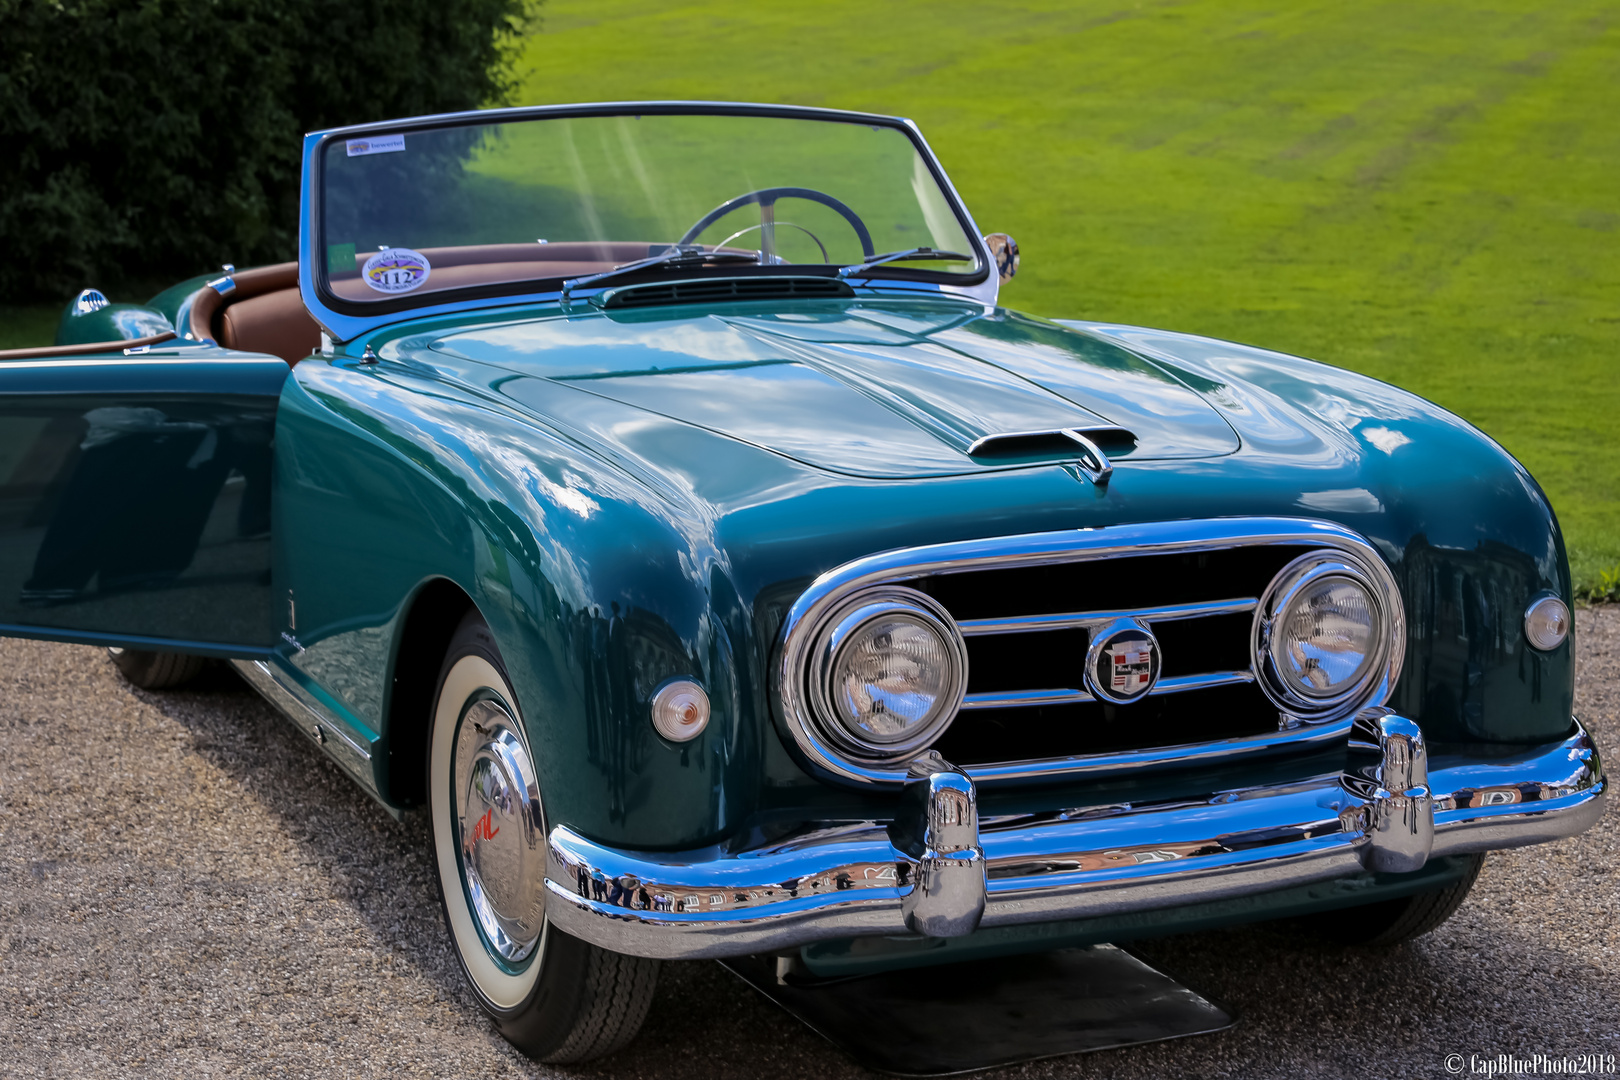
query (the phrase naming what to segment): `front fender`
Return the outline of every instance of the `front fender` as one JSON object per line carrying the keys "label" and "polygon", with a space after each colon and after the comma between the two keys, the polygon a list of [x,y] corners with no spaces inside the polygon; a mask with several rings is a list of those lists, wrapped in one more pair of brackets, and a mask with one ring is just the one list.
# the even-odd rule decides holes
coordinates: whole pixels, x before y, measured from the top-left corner
{"label": "front fender", "polygon": [[[1408,624],[1405,670],[1389,704],[1420,721],[1432,741],[1530,744],[1564,737],[1569,728],[1574,692],[1573,637],[1548,653],[1530,648],[1522,631],[1525,610],[1542,593],[1573,600],[1565,544],[1551,504],[1527,470],[1492,439],[1459,417],[1411,393],[1367,377],[1302,358],[1203,337],[1122,326],[1069,324],[1120,342],[1156,362],[1203,393],[1227,418],[1244,442],[1239,458],[1255,476],[1290,475],[1300,483],[1296,506],[1358,529],[1378,546],[1400,581]],[[1333,483],[1310,485],[1305,463],[1323,459],[1345,463]]]}
{"label": "front fender", "polygon": [[[284,655],[387,739],[389,672],[410,598],[425,580],[447,578],[468,594],[489,623],[505,659],[537,762],[548,820],[611,843],[680,847],[707,844],[751,811],[751,788],[742,779],[757,772],[758,739],[743,716],[732,646],[735,613],[742,611],[702,516],[515,412],[404,368],[369,369],[305,361],[289,381],[277,434],[277,565],[297,618]],[[677,676],[693,677],[709,691],[713,716],[704,734],[680,746],[664,741],[651,726],[648,701],[661,682]]]}

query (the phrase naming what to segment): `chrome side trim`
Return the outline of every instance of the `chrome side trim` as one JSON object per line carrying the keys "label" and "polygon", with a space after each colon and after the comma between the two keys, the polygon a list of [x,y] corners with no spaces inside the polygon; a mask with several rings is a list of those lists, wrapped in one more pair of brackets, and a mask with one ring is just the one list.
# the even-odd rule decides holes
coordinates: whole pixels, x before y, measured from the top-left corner
{"label": "chrome side trim", "polygon": [[[986,692],[966,695],[962,708],[968,710],[1078,703],[1096,700],[1091,693],[1083,689],[1058,688],[1041,690]],[[1251,671],[1228,671],[1162,678],[1145,696],[1150,696],[1250,683],[1256,678]]]}
{"label": "chrome side trim", "polygon": [[256,691],[357,779],[368,792],[376,795],[369,747],[356,740],[343,723],[326,716],[312,707],[264,661],[235,659],[230,663]]}
{"label": "chrome side trim", "polygon": [[1253,611],[1259,599],[1251,597],[1217,601],[1109,611],[1105,610],[1000,618],[963,620],[957,624],[964,637],[995,634],[1005,634],[1091,628],[1122,619],[1134,619],[1148,623],[1197,618],[1229,614],[1243,614]]}
{"label": "chrome side trim", "polygon": [[[1327,774],[1273,787],[1226,790],[1200,797],[1146,805],[1114,805],[982,821],[978,837],[986,874],[982,926],[989,927],[1156,910],[1357,874],[1378,860],[1377,803],[1361,796],[1354,775]],[[920,860],[894,843],[894,825],[869,821],[838,824],[750,850],[641,853],[611,850],[558,825],[548,836],[547,917],[568,933],[613,951],[653,957],[688,958],[727,956],[789,948],[830,938],[905,933],[907,904],[919,880]],[[1609,787],[1594,742],[1577,723],[1571,737],[1506,759],[1429,761],[1433,804],[1433,856],[1452,855],[1534,843],[1577,834],[1601,818]],[[1386,779],[1397,778],[1400,754],[1386,751],[1379,768]],[[1374,714],[1388,734],[1401,735],[1404,718]],[[1498,802],[1493,794],[1511,791],[1520,802]],[[636,889],[610,890],[634,878]]]}

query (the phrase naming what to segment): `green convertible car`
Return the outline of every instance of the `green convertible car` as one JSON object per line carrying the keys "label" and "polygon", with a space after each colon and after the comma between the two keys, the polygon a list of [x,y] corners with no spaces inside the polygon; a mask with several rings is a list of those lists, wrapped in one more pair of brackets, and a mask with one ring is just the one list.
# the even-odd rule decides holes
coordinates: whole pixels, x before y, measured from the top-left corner
{"label": "green convertible car", "polygon": [[430,816],[447,928],[472,988],[506,1037],[535,1058],[577,1061],[622,1047],[646,1016],[660,958],[763,956],[808,976],[877,971],[1262,919],[1307,917],[1340,940],[1388,944],[1433,929],[1462,903],[1487,851],[1571,836],[1599,819],[1608,787],[1594,743],[1572,715],[1571,577],[1548,499],[1518,462],[1467,423],[1400,389],[1307,360],[1186,334],[1022,315],[997,303],[1019,260],[1010,237],[982,235],[914,125],[884,116],[774,106],[649,102],[488,111],[366,125],[306,137],[299,262],[206,275],[129,306],[87,288],[66,309],[56,347],[0,353],[0,634],[105,645],[138,687],[173,686],[222,657],[393,814],[419,806]]}

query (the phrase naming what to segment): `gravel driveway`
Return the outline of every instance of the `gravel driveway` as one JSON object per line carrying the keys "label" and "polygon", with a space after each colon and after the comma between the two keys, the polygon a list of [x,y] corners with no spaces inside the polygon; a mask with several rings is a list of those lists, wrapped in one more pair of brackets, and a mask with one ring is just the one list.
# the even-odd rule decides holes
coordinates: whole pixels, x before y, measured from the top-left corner
{"label": "gravel driveway", "polygon": [[[397,823],[359,791],[310,744],[226,672],[201,689],[160,695],[131,691],[97,649],[0,639],[8,690],[0,704],[0,1076],[509,1077],[550,1076],[740,1078],[846,1077],[868,1075],[711,962],[667,964],[645,1033],[623,1054],[585,1069],[540,1068],[506,1047],[464,991],[439,923],[423,820]],[[1329,950],[1278,928],[1244,928],[1145,942],[1142,953],[1243,1016],[1233,1031],[1179,1042],[1058,1059],[986,1076],[1447,1077],[1446,1056],[1620,1055],[1620,847],[1613,815],[1579,839],[1491,856],[1471,899],[1451,922],[1420,942],[1389,951]],[[1579,612],[1579,713],[1615,761],[1620,753],[1620,607]]]}

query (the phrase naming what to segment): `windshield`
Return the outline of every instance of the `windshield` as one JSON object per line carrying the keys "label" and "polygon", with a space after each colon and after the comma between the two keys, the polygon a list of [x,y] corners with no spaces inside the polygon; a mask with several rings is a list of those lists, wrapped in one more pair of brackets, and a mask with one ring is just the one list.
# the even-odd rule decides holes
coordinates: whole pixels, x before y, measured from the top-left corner
{"label": "windshield", "polygon": [[679,255],[653,274],[754,273],[754,264],[854,267],[894,253],[908,254],[861,273],[941,280],[977,273],[975,247],[924,157],[903,128],[858,122],[737,114],[672,115],[644,114],[529,119],[330,139],[322,160],[319,237],[329,293],[351,303],[378,302],[466,288],[588,276],[663,255]]}

